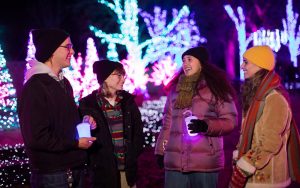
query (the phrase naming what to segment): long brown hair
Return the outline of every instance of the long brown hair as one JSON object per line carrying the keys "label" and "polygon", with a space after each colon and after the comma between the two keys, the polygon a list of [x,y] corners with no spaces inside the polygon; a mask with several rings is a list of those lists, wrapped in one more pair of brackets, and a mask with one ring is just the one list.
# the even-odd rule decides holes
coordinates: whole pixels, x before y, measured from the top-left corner
{"label": "long brown hair", "polygon": [[[242,105],[243,116],[245,116],[250,106],[253,101],[255,95],[262,81],[268,73],[270,71],[263,69],[261,69],[253,75],[254,76],[248,79],[247,80],[246,78],[244,83],[241,87],[241,91]],[[282,94],[288,102],[289,104],[290,102],[288,93],[286,90],[283,86],[284,85],[281,85],[275,89]]]}
{"label": "long brown hair", "polygon": [[[208,87],[211,91],[216,100],[216,104],[218,102],[229,102],[234,99],[236,98],[236,94],[235,90],[232,86],[227,77],[226,72],[221,69],[210,63],[206,62],[200,62],[202,67],[201,73],[199,78],[198,81],[199,84],[201,80],[205,80]],[[176,86],[179,80],[180,75],[184,73],[182,68],[179,72],[174,75],[172,80],[170,82],[166,87],[166,91],[170,91],[172,88]],[[200,86],[196,84],[195,91],[198,91],[198,87]]]}

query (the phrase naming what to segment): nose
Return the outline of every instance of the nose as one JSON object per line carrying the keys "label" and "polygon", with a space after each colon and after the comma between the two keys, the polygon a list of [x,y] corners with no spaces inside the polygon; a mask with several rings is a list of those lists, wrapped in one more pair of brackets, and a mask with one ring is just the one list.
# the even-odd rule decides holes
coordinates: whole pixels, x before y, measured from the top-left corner
{"label": "nose", "polygon": [[187,66],[188,65],[188,61],[183,61],[183,66]]}
{"label": "nose", "polygon": [[244,61],[241,65],[241,69],[244,70],[245,68],[245,63]]}
{"label": "nose", "polygon": [[71,48],[69,53],[73,55],[75,54],[75,52],[73,48]]}

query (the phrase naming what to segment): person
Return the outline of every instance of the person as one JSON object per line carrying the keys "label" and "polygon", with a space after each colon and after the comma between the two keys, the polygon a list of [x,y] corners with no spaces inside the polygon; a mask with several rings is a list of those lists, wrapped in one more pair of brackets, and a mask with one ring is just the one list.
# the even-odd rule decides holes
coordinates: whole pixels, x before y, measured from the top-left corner
{"label": "person", "polygon": [[134,96],[123,90],[123,85],[125,81],[125,71],[121,63],[108,60],[94,61],[93,68],[93,72],[97,75],[97,80],[100,86],[99,89],[94,91],[89,95],[83,98],[79,102],[79,108],[83,116],[86,115],[91,115],[95,120],[97,124],[97,128],[91,132],[98,139],[89,150],[89,168],[91,184],[91,187],[112,188],[136,187],[137,177],[137,171],[138,157],[142,151],[144,141],[143,130],[143,125],[140,112],[134,100]]}
{"label": "person", "polygon": [[247,50],[243,55],[243,63],[240,68],[244,71],[245,81],[241,89],[242,101],[242,123],[239,142],[236,149],[233,153],[233,159],[234,165],[229,187],[239,188],[240,187],[251,187],[278,188],[287,187],[291,182],[291,177],[299,182],[300,172],[299,135],[295,124],[292,117],[288,94],[282,85],[279,75],[275,73],[274,69],[275,65],[275,57],[270,47],[266,46],[254,46]]}
{"label": "person", "polygon": [[[234,128],[237,122],[237,112],[234,100],[235,98],[235,91],[226,77],[224,71],[209,63],[209,53],[205,47],[200,46],[189,49],[182,54],[183,65],[178,74],[174,76],[169,85],[169,92],[165,106],[163,121],[162,127],[156,143],[155,154],[157,157],[157,162],[160,167],[164,167],[165,171],[165,188],[211,187],[209,188],[217,187],[218,179],[218,173],[224,166],[223,135],[229,134]],[[191,122],[185,121],[192,116]],[[188,111],[189,115],[185,115]]]}
{"label": "person", "polygon": [[18,111],[20,127],[24,141],[26,152],[29,158],[31,177],[30,182],[32,188],[45,187],[54,188],[79,187],[83,187],[84,166],[87,158],[85,149],[89,148],[96,138],[78,138],[76,126],[80,121],[79,112],[74,100],[72,88],[68,80],[62,74],[62,68],[70,66],[70,61],[71,57],[74,53],[69,35],[65,31],[54,28],[48,29],[38,29],[32,30],[33,42],[36,49],[36,60],[32,62],[33,67],[26,72],[26,82],[23,87],[20,98],[18,100]]}

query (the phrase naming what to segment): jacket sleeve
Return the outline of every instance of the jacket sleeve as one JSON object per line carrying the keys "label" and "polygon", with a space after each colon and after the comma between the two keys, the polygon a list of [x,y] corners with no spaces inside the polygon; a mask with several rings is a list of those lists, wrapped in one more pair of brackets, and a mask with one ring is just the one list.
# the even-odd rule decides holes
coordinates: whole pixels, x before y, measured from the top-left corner
{"label": "jacket sleeve", "polygon": [[172,118],[172,107],[171,100],[172,102],[171,92],[167,98],[167,99],[164,110],[164,113],[162,127],[160,131],[160,133],[157,139],[155,149],[155,154],[162,155],[164,155],[165,146],[167,143],[169,139],[171,122]]}
{"label": "jacket sleeve", "polygon": [[[79,112],[82,119],[85,115],[87,115],[92,116],[95,120],[99,119],[98,116],[98,112],[93,108],[89,106],[87,100],[84,98],[80,100],[79,103]],[[98,101],[94,101],[95,105],[97,102]]]}
{"label": "jacket sleeve", "polygon": [[234,128],[237,124],[237,110],[234,101],[230,101],[232,102],[225,102],[223,103],[218,105],[217,109],[218,113],[218,117],[205,117],[204,119],[208,125],[208,129],[206,133],[206,135],[211,136],[222,136],[228,134],[233,131]]}
{"label": "jacket sleeve", "polygon": [[243,170],[250,171],[251,167],[257,169],[261,169],[268,164],[270,160],[275,154],[279,152],[283,145],[283,139],[282,134],[288,129],[289,124],[287,123],[290,111],[289,105],[283,96],[279,94],[272,94],[266,98],[266,100],[262,115],[259,120],[262,124],[258,132],[256,126],[255,130],[256,146],[248,151],[240,160],[240,166]]}
{"label": "jacket sleeve", "polygon": [[21,98],[19,110],[20,123],[23,137],[27,147],[31,149],[43,151],[59,152],[73,149],[77,148],[77,141],[70,139],[57,135],[51,126],[51,114],[55,112],[50,112],[47,105],[48,101],[47,102],[48,98],[45,90],[41,83],[34,82],[30,85],[24,89]]}

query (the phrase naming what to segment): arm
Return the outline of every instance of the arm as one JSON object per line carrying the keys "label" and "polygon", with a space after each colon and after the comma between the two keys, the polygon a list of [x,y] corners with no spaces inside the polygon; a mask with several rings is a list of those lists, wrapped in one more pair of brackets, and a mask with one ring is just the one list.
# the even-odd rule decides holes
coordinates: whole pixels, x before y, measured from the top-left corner
{"label": "arm", "polygon": [[163,120],[162,127],[160,131],[160,133],[157,139],[156,144],[155,150],[155,154],[160,155],[164,155],[165,146],[167,143],[169,139],[170,129],[171,124],[172,114],[171,94],[169,94],[169,95],[167,98],[166,104],[165,104]]}
{"label": "arm", "polygon": [[223,104],[219,104],[218,107],[218,117],[205,117],[204,120],[208,125],[208,129],[206,133],[205,134],[209,136],[222,136],[228,134],[233,130],[237,123],[237,110],[233,100],[230,102],[224,102]]}

